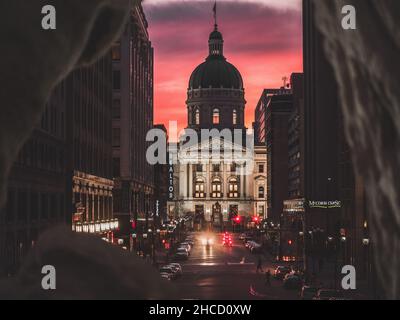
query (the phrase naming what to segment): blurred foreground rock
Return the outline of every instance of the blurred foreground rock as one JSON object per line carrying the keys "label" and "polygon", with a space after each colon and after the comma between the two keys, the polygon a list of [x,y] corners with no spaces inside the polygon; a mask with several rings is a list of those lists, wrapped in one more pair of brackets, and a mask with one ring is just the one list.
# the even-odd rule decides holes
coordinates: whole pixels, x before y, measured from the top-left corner
{"label": "blurred foreground rock", "polygon": [[[27,258],[17,277],[0,281],[0,299],[125,299],[171,299],[175,296],[175,292],[167,281],[161,279],[157,270],[143,260],[120,248],[109,244],[93,236],[73,233],[64,227],[57,227],[43,234]],[[56,290],[43,290],[41,284],[43,276],[41,272],[44,265],[53,265],[56,270]]]}
{"label": "blurred foreground rock", "polygon": [[[344,116],[347,140],[351,148],[356,169],[365,179],[368,202],[372,216],[371,227],[377,274],[387,298],[394,299],[400,298],[400,229],[400,60],[400,0],[313,0],[316,8],[316,24],[325,37],[326,55],[334,67]],[[357,30],[343,30],[341,26],[342,15],[341,10],[344,5],[354,5],[357,13]]]}

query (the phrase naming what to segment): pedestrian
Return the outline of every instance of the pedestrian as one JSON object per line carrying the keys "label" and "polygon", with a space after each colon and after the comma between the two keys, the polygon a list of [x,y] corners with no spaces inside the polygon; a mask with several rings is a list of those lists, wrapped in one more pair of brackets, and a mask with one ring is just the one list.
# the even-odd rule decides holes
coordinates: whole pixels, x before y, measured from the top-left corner
{"label": "pedestrian", "polygon": [[256,272],[258,273],[259,271],[263,272],[262,265],[262,261],[261,256],[259,256],[257,266]]}
{"label": "pedestrian", "polygon": [[265,274],[266,278],[265,277],[266,285],[267,286],[271,286],[271,282],[270,281],[271,277],[271,273],[269,269],[268,268]]}

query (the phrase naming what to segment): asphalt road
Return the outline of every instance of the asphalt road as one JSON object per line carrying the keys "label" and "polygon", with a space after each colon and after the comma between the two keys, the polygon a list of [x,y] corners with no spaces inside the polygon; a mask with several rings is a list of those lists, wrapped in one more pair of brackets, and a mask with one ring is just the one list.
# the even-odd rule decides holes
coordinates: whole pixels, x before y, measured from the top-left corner
{"label": "asphalt road", "polygon": [[[244,246],[242,242],[238,239],[238,235],[234,235],[233,242],[233,247],[226,247],[222,246],[222,234],[212,234],[215,240],[213,245],[209,247],[202,245],[201,239],[205,235],[202,233],[195,233],[196,241],[188,261],[181,263],[183,268],[183,276],[172,283],[176,285],[181,299],[220,300],[266,300],[289,299],[298,299],[298,292],[288,291],[282,287],[282,282],[271,278],[271,286],[266,286],[265,281],[265,274],[256,272],[258,256],[250,253]],[[262,257],[264,271],[268,268],[272,271],[276,265],[269,260],[266,256]]]}

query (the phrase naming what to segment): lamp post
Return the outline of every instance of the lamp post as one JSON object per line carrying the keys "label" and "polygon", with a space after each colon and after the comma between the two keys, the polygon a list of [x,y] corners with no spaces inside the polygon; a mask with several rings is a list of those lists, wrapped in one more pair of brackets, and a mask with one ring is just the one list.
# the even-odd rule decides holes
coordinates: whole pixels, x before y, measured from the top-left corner
{"label": "lamp post", "polygon": [[369,278],[370,268],[369,255],[370,239],[368,238],[364,238],[363,240],[362,238],[362,243],[364,250],[365,272],[365,277],[367,281],[368,288],[370,287],[369,285],[370,283]]}
{"label": "lamp post", "polygon": [[150,237],[150,252],[153,266],[156,262],[155,251],[155,244],[154,233],[152,229],[148,229],[148,233]]}

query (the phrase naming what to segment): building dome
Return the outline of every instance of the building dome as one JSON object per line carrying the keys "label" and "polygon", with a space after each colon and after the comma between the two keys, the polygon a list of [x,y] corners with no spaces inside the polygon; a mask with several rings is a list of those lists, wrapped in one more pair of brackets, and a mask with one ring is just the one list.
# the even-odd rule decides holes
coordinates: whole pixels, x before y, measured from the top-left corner
{"label": "building dome", "polygon": [[214,29],[211,33],[209,39],[209,55],[206,60],[195,69],[192,74],[189,81],[189,89],[210,88],[219,88],[236,89],[243,90],[243,82],[241,74],[234,65],[226,61],[226,59],[223,55],[223,36],[218,30],[216,24]]}
{"label": "building dome", "polygon": [[208,88],[216,88],[243,89],[243,83],[242,78],[238,70],[233,65],[226,61],[223,57],[219,58],[215,57],[209,57],[206,61],[198,66],[193,72],[190,78],[189,85],[189,89]]}
{"label": "building dome", "polygon": [[209,39],[219,40],[223,40],[222,34],[217,30],[213,30],[215,31],[211,32]]}

